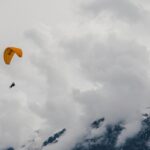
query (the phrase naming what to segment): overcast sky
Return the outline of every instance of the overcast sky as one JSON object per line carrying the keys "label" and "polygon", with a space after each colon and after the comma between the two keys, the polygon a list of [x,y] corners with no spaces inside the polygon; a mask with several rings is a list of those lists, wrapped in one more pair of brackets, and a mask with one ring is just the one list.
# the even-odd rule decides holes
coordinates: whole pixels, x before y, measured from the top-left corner
{"label": "overcast sky", "polygon": [[[150,4],[149,0],[79,0],[75,1],[71,0],[4,0],[0,0],[0,16],[1,20],[0,31],[1,38],[0,43],[0,79],[1,77],[0,88],[1,92],[0,97],[0,149],[11,145],[19,150],[22,145],[27,143],[39,129],[39,135],[36,146],[49,136],[65,127],[67,131],[63,138],[58,144],[51,146],[51,150],[69,150],[87,132],[90,122],[101,117],[106,117],[106,124],[115,123],[121,120],[125,122],[126,129],[118,138],[118,145],[123,143],[127,137],[131,137],[139,131],[140,127],[141,113],[145,107],[150,106],[150,46],[149,42],[150,36]],[[14,57],[11,65],[7,66],[3,61],[3,51],[6,46],[14,46],[23,48],[23,58]],[[14,81],[16,84],[15,88],[9,89],[9,85]],[[105,130],[104,126],[101,130]]]}

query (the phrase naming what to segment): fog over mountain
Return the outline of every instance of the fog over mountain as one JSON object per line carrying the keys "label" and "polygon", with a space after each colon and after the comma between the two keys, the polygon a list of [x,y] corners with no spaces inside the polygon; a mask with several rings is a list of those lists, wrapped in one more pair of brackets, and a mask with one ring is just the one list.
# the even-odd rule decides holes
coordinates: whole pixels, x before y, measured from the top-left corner
{"label": "fog over mountain", "polygon": [[[29,0],[23,1],[15,0],[11,1],[5,0],[0,0],[0,6],[1,26],[0,31],[1,39],[0,50],[1,48],[0,75],[1,80],[0,85],[1,94],[0,97],[0,150],[8,149],[39,150],[43,149],[60,150],[83,150],[83,145],[91,145],[86,143],[95,140],[97,145],[98,142],[103,141],[108,146],[109,139],[115,137],[112,143],[114,149],[119,148],[126,150],[128,143],[135,143],[128,140],[134,138],[138,142],[142,135],[149,134],[149,112],[147,112],[146,124],[143,120],[142,114],[149,110],[150,102],[150,67],[149,20],[150,2],[146,0],[141,1],[125,0],[79,0],[75,1],[71,0],[44,0]],[[3,63],[3,49],[8,46],[14,46],[23,48],[23,57],[19,58],[15,56],[10,66]],[[146,150],[149,148],[149,136],[142,141],[146,143]],[[11,89],[9,87],[12,82],[16,82],[16,86]],[[111,138],[105,135],[111,131],[112,134],[108,134]],[[105,147],[96,147],[99,149]],[[102,122],[102,126],[98,124]]]}

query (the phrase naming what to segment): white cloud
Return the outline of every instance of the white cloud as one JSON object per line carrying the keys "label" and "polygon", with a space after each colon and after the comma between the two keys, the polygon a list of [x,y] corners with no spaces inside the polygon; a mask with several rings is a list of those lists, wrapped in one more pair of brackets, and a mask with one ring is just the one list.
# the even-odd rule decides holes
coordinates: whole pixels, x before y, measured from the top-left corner
{"label": "white cloud", "polygon": [[116,146],[120,146],[123,145],[127,138],[131,138],[136,135],[139,130],[140,132],[141,126],[140,118],[137,119],[139,120],[130,120],[130,122],[128,123],[126,123],[126,127],[119,136],[118,139]]}

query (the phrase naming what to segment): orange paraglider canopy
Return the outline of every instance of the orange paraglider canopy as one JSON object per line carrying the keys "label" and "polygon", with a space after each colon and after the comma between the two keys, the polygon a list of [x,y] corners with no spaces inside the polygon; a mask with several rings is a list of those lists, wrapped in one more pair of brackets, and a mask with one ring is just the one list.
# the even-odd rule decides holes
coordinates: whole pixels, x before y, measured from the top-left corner
{"label": "orange paraglider canopy", "polygon": [[18,57],[22,57],[23,54],[22,49],[14,47],[7,47],[4,52],[3,58],[4,56],[4,61],[6,64],[10,64],[11,61],[15,53]]}

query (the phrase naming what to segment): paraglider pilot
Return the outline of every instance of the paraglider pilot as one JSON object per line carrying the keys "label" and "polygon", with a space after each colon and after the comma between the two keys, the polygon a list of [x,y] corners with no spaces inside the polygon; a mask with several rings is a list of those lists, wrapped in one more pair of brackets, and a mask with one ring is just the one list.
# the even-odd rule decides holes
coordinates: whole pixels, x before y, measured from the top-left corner
{"label": "paraglider pilot", "polygon": [[15,82],[11,82],[13,83],[8,87],[11,88],[15,86]]}

